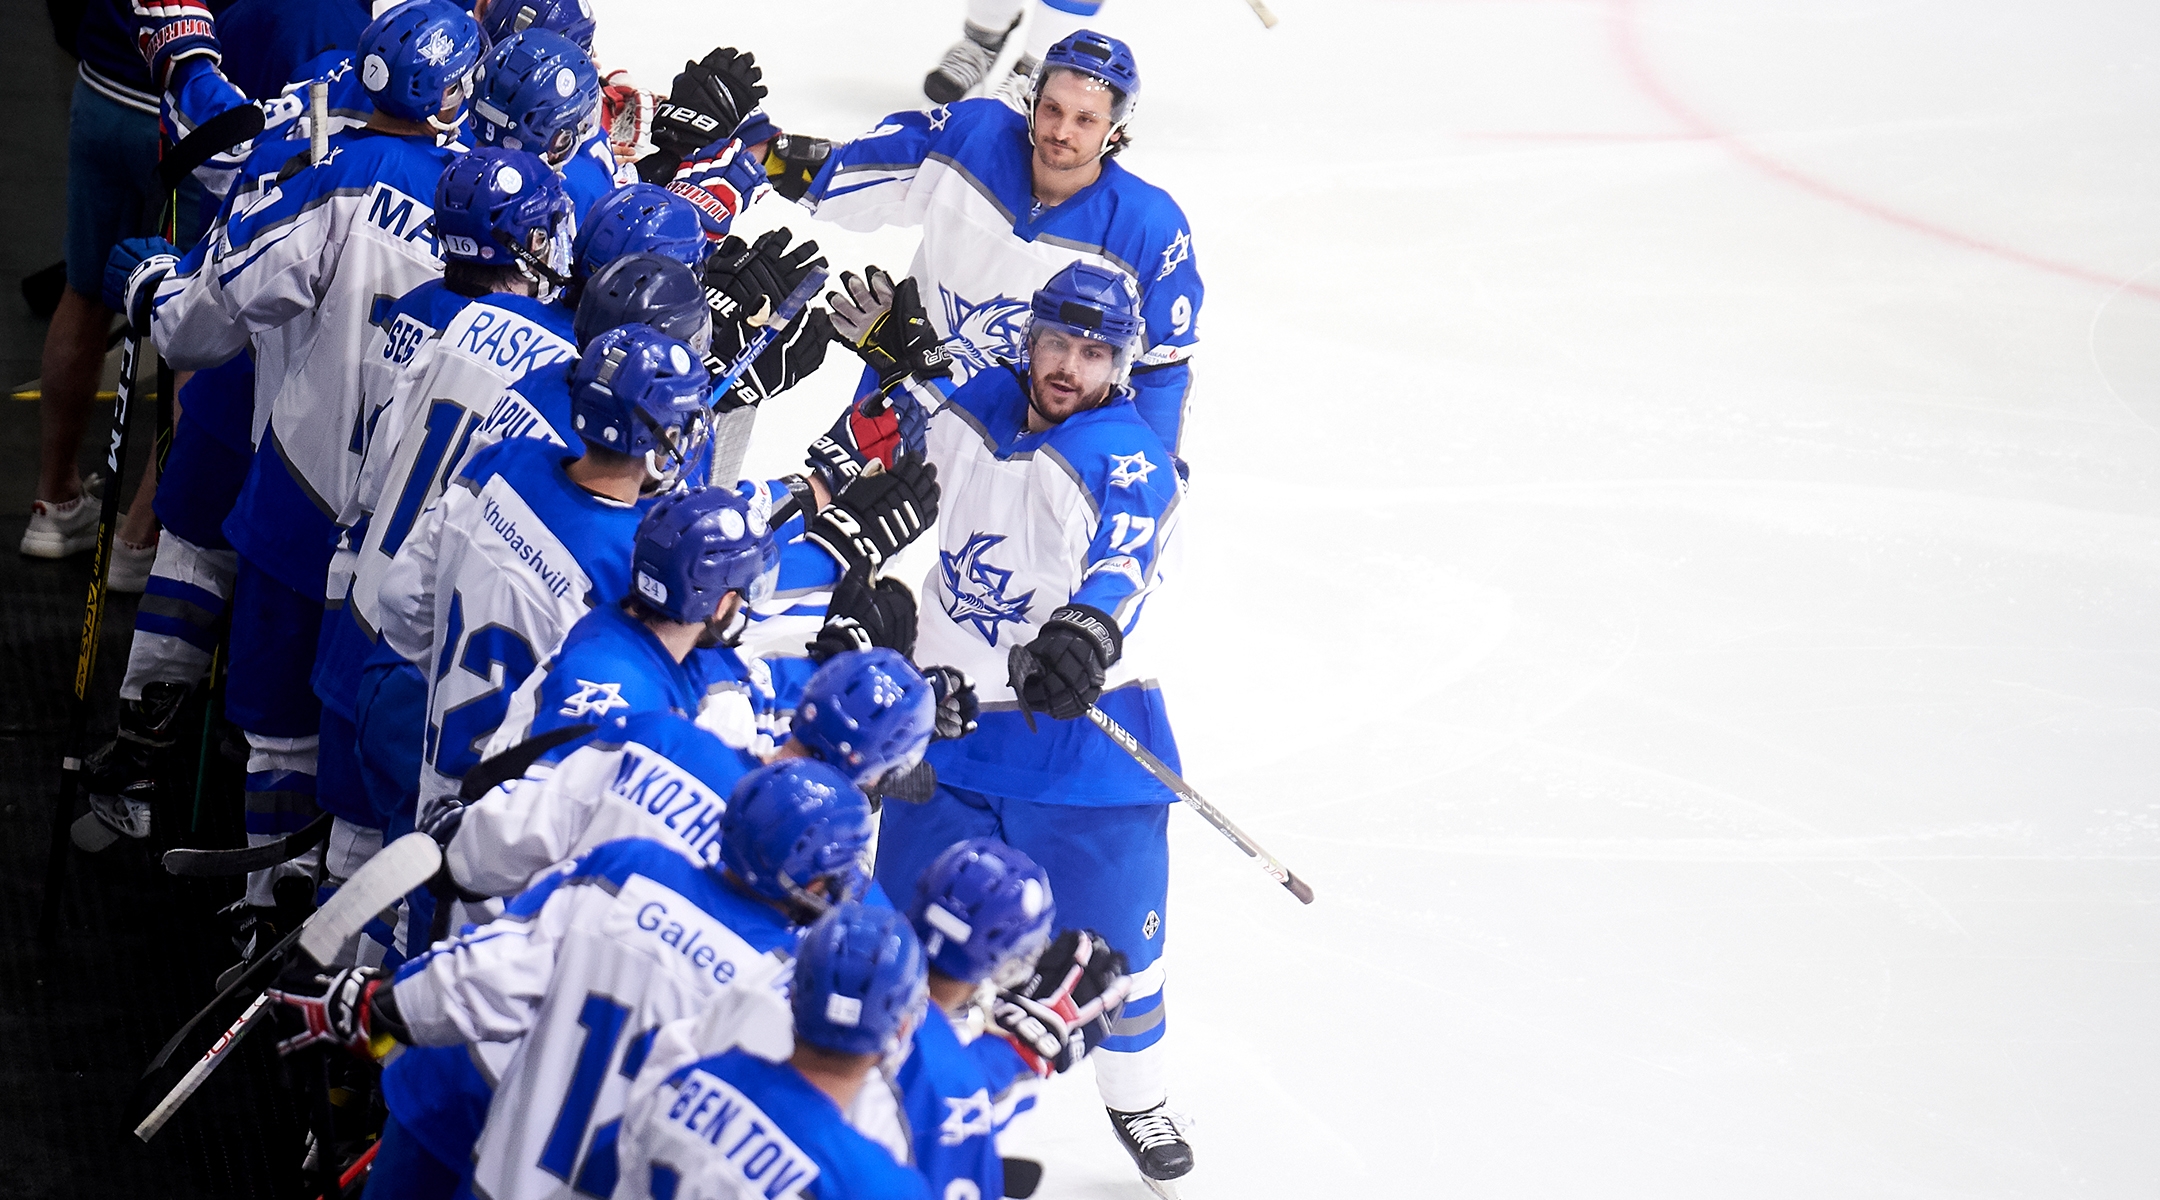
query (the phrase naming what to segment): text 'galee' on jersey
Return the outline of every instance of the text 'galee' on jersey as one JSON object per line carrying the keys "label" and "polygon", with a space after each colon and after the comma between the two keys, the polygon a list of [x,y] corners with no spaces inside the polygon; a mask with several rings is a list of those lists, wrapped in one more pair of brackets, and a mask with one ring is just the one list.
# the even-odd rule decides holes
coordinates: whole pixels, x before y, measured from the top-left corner
{"label": "text 'galee' on jersey", "polygon": [[[1099,706],[1173,766],[1178,756],[1150,659],[1150,637],[1142,619],[1146,602],[1176,568],[1176,530],[1184,486],[1166,447],[1123,394],[1037,434],[1027,431],[1027,380],[1017,367],[1003,367],[980,373],[950,394],[931,416],[925,441],[941,487],[937,562],[923,585],[916,659],[960,667],[975,681],[983,710],[976,734],[931,746],[929,756],[941,782],[995,795],[1031,797],[1046,803],[1111,805],[1174,801],[1175,797],[1086,720],[1054,721],[1040,716],[1030,733],[1007,680],[1010,648],[1032,641],[1059,605],[1083,603],[1111,616],[1124,636],[1123,653],[1108,669]],[[909,394],[936,404],[937,388],[911,385]]]}
{"label": "text 'galee' on jersey", "polygon": [[1107,158],[1097,181],[1058,205],[1035,211],[1027,118],[998,99],[985,97],[923,111],[895,113],[866,135],[837,147],[804,199],[819,218],[862,232],[888,225],[921,225],[925,233],[909,273],[918,279],[927,314],[952,354],[956,383],[1005,361],[1019,361],[1031,296],[1058,270],[1077,260],[1116,266],[1138,281],[1145,332],[1132,377],[1138,411],[1169,449],[1177,449],[1191,383],[1187,359],[1198,342],[1198,316],[1205,292],[1193,258],[1190,223],[1169,194]]}
{"label": "text 'galee' on jersey", "polygon": [[787,988],[795,932],[779,910],[724,886],[717,873],[691,864],[678,849],[648,840],[610,842],[552,873],[510,903],[497,921],[439,946],[400,970],[396,995],[416,1041],[426,1044],[523,1039],[496,1089],[475,1156],[474,1192],[501,1200],[610,1195],[615,1181],[614,1145],[625,1095],[662,1024],[691,1015],[722,989],[735,986]]}

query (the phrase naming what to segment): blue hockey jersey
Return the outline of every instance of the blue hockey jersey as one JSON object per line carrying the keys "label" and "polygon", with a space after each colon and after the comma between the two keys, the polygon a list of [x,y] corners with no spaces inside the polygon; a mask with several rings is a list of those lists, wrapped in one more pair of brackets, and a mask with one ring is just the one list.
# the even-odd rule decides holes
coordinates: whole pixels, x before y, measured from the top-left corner
{"label": "blue hockey jersey", "polygon": [[932,743],[926,756],[942,782],[995,795],[1077,805],[1171,803],[1176,797],[1084,718],[1061,722],[1038,715],[1030,733],[1007,680],[1010,649],[1033,640],[1058,606],[1085,603],[1113,618],[1125,636],[1123,654],[1109,669],[1099,706],[1174,768],[1179,758],[1159,689],[1149,672],[1149,633],[1141,623],[1145,604],[1175,566],[1178,512],[1184,489],[1167,450],[1127,397],[1076,415],[1042,433],[1028,432],[1025,378],[1011,368],[981,372],[939,404],[943,390],[911,385],[910,396],[935,407],[926,438],[929,457],[940,470],[939,558],[922,587],[916,660],[958,666],[974,679],[982,706],[979,730],[966,738]]}
{"label": "blue hockey jersey", "polygon": [[1012,1117],[1017,1092],[1032,1096],[1035,1077],[1006,1040],[995,1036],[980,1037],[964,1045],[946,1012],[932,1003],[914,1036],[909,1054],[895,1078],[912,1143],[915,1168],[926,1177],[932,1196],[976,1195],[990,1198],[1003,1195],[1003,1162],[995,1138]]}
{"label": "blue hockey jersey", "polygon": [[869,133],[835,148],[804,200],[818,217],[863,232],[890,225],[922,225],[923,239],[911,267],[930,320],[952,352],[955,383],[1019,357],[1031,296],[1057,271],[1077,260],[1117,266],[1139,284],[1146,334],[1132,374],[1138,410],[1168,448],[1178,448],[1190,386],[1189,356],[1198,342],[1198,318],[1205,291],[1194,261],[1190,222],[1166,192],[1137,178],[1114,158],[1104,161],[1099,179],[1058,206],[1041,208],[1033,197],[1031,144],[1025,117],[995,98],[979,98],[921,111],[894,113]]}
{"label": "blue hockey jersey", "polygon": [[629,1200],[746,1200],[750,1197],[812,1196],[853,1200],[929,1200],[923,1176],[901,1165],[882,1147],[849,1127],[837,1105],[788,1063],[768,1061],[739,1047],[677,1069],[650,1091],[639,1089],[625,1113],[619,1156],[621,1168],[616,1196]]}

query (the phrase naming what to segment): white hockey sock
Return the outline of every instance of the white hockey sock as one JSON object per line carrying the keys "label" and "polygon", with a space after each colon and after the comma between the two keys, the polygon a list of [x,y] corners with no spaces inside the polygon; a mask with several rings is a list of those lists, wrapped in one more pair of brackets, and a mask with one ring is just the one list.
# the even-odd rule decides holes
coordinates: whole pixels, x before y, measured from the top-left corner
{"label": "white hockey sock", "polygon": [[1039,63],[1051,46],[1081,29],[1091,27],[1101,6],[1100,0],[1033,0],[1031,17],[1028,21],[1025,58]]}
{"label": "white hockey sock", "polygon": [[[271,843],[302,826],[316,815],[315,782],[319,736],[281,738],[247,732],[249,755],[244,797],[249,846]],[[322,855],[319,845],[298,858],[271,868],[248,873],[246,895],[249,905],[264,906],[274,905],[273,884],[280,877],[297,874],[313,880]]]}
{"label": "white hockey sock", "polygon": [[1111,1036],[1091,1054],[1099,1093],[1106,1107],[1125,1112],[1143,1111],[1162,1103],[1167,1097],[1167,1022],[1163,991],[1166,964],[1161,958],[1134,976],[1133,988],[1118,1019],[1112,1022]]}
{"label": "white hockey sock", "polygon": [[232,597],[237,566],[236,553],[230,550],[206,550],[167,530],[160,536],[149,581],[138,605],[134,631],[120,693],[122,700],[139,700],[147,683],[168,682],[192,685],[209,670],[216,625]]}
{"label": "white hockey sock", "polygon": [[1004,32],[1021,14],[1028,0],[967,0],[967,21],[981,28]]}

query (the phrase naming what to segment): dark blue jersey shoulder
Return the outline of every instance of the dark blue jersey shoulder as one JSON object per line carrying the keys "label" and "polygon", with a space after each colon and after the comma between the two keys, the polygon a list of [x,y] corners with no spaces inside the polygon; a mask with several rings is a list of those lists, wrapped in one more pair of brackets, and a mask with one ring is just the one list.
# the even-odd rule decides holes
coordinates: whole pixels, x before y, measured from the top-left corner
{"label": "dark blue jersey shoulder", "polygon": [[[808,1083],[791,1064],[768,1062],[737,1048],[678,1069],[669,1079],[679,1087],[691,1084],[695,1073],[713,1076],[755,1107],[817,1168],[814,1183],[802,1179],[809,1173],[798,1164],[784,1162],[784,1151],[753,1150],[742,1158],[746,1175],[756,1163],[753,1185],[769,1195],[793,1194],[850,1200],[926,1200],[929,1195],[922,1175],[896,1162],[889,1152],[849,1126],[834,1101]],[[681,1121],[711,1144],[715,1155],[738,1151],[763,1125],[731,1097],[696,1097],[670,1106],[666,1118]],[[673,1167],[655,1162],[653,1195],[671,1194],[675,1185]]]}
{"label": "dark blue jersey shoulder", "polygon": [[651,710],[671,710],[688,715],[696,712],[699,696],[693,679],[646,626],[623,612],[617,603],[604,603],[578,620],[553,658],[537,694],[531,733],[536,734],[578,723],[619,724],[628,714]]}
{"label": "dark blue jersey shoulder", "polygon": [[285,84],[299,77],[300,65],[327,53],[352,54],[357,48],[360,33],[370,19],[370,6],[362,0],[238,0],[216,20],[217,35],[223,54],[221,69],[228,79],[254,100],[275,99]]}
{"label": "dark blue jersey shoulder", "polygon": [[948,1196],[955,1180],[972,1180],[974,1191],[963,1188],[961,1194],[1002,1195],[1003,1165],[995,1141],[994,1100],[1003,1087],[995,1087],[960,1041],[945,1013],[931,1005],[915,1033],[911,1050],[896,1079],[913,1142],[916,1169],[924,1175],[934,1196]]}
{"label": "dark blue jersey shoulder", "polygon": [[[606,604],[620,598],[628,589],[630,551],[640,514],[633,506],[611,502],[581,488],[566,474],[567,451],[551,442],[532,438],[508,438],[482,450],[471,459],[460,479],[477,492],[492,478],[500,477],[545,524],[548,533],[568,549],[590,581],[587,604]],[[516,518],[487,512],[482,518],[506,537],[511,535],[500,524]]]}

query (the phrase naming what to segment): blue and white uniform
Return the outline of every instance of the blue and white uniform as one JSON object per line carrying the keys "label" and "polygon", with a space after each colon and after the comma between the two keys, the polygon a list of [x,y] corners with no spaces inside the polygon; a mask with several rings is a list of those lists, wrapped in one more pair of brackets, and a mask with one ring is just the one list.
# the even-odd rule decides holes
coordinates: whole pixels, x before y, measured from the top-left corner
{"label": "blue and white uniform", "polygon": [[995,1140],[1016,1114],[1034,1105],[1036,1077],[1005,1038],[983,1035],[964,1042],[949,1016],[934,1003],[915,1032],[908,1057],[893,1079],[912,1140],[913,1165],[926,1179],[933,1197],[1003,1195],[1003,1162]]}
{"label": "blue and white uniform", "polygon": [[1198,316],[1205,292],[1193,258],[1189,221],[1169,195],[1107,158],[1097,181],[1056,207],[1038,208],[1032,193],[1032,149],[1025,117],[998,99],[984,98],[887,116],[875,130],[835,148],[803,200],[818,217],[861,232],[891,225],[921,225],[922,242],[911,267],[929,318],[952,352],[955,383],[1020,357],[1031,295],[1055,272],[1076,260],[1117,266],[1138,280],[1146,332],[1131,375],[1138,410],[1167,448],[1178,448],[1190,386],[1189,358],[1198,341]]}
{"label": "blue and white uniform", "polygon": [[849,1126],[834,1100],[810,1084],[794,1066],[736,1047],[677,1069],[651,1087],[642,1079],[624,1118],[621,1154],[624,1167],[615,1195],[626,1200],[751,1200],[755,1197],[807,1196],[869,1200],[929,1200],[923,1176],[897,1163],[886,1149]]}
{"label": "blue and white uniform", "polygon": [[510,696],[539,664],[539,648],[555,644],[588,609],[620,598],[628,589],[630,551],[640,515],[637,506],[594,494],[573,482],[565,471],[566,450],[545,441],[515,437],[478,454],[404,542],[382,589],[383,636],[401,656],[430,670],[428,720],[418,805],[423,818],[438,801],[455,795],[462,775],[477,763],[508,708]]}
{"label": "blue and white uniform", "polygon": [[1180,759],[1152,666],[1144,604],[1175,567],[1178,514],[1184,488],[1166,448],[1128,398],[1077,414],[1043,433],[1028,432],[1025,378],[1004,367],[979,374],[954,392],[930,418],[926,442],[942,486],[938,562],[923,585],[917,658],[957,666],[975,680],[983,711],[976,733],[928,748],[940,787],[930,803],[886,807],[877,876],[892,893],[905,895],[938,852],[967,837],[996,837],[1025,851],[1050,874],[1064,926],[1097,930],[1128,957],[1136,981],[1123,1016],[1099,1050],[1097,1078],[1109,1107],[1136,1112],[1163,1100],[1160,1056],[1146,1053],[1163,1037],[1161,997],[1168,875],[1167,811],[1176,798],[1087,720],[1057,721],[1037,713],[1031,734],[1006,680],[1010,648],[1031,641],[1059,605],[1084,604],[1111,616],[1124,635],[1123,655],[1109,667],[1098,705],[1175,769]]}
{"label": "blue and white uniform", "polygon": [[[778,909],[740,893],[669,845],[634,839],[608,843],[549,874],[510,903],[501,919],[441,945],[403,967],[394,986],[397,1005],[417,1046],[456,1046],[477,1041],[516,1044],[495,1085],[485,1125],[473,1150],[471,1192],[501,1200],[610,1195],[616,1186],[616,1143],[626,1094],[661,1024],[690,1015],[728,987],[787,989],[795,931]],[[431,1131],[413,1126],[387,1073],[384,1086],[393,1116],[425,1142]]]}

